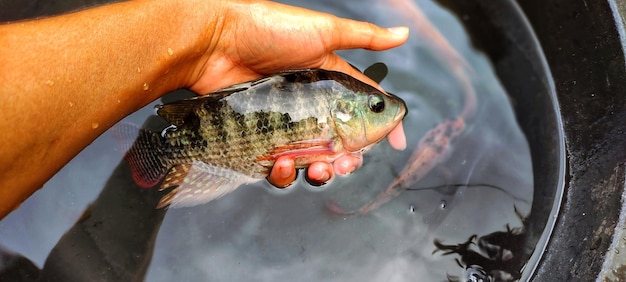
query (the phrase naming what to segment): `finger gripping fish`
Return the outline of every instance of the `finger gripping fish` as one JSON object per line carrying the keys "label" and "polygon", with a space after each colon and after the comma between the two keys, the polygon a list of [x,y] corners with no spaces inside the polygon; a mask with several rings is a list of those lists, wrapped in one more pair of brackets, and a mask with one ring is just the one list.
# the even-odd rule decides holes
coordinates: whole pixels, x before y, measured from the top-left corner
{"label": "finger gripping fish", "polygon": [[[244,184],[258,181],[266,177],[278,157],[291,157],[298,168],[306,167],[314,161],[331,161],[344,154],[362,153],[381,140],[402,120],[406,113],[406,105],[400,98],[383,92],[344,73],[318,69],[306,69],[279,73],[249,82],[234,85],[203,96],[157,106],[157,114],[173,125],[161,133],[141,129],[137,138],[125,155],[135,181],[142,187],[153,187],[163,180],[159,190],[172,189],[160,202],[158,206],[194,206],[218,198]],[[123,130],[117,129],[117,135],[125,135]]]}

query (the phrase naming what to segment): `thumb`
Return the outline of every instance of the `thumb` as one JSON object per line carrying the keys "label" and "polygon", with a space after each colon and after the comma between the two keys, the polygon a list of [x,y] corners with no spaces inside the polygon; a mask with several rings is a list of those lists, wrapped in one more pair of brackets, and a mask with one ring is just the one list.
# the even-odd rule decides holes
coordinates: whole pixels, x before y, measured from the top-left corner
{"label": "thumb", "polygon": [[337,18],[333,24],[333,33],[331,37],[330,48],[335,50],[360,48],[372,50],[384,50],[399,46],[406,42],[409,35],[409,31],[408,27],[399,26],[401,27],[384,28],[368,22],[363,22],[340,18]]}

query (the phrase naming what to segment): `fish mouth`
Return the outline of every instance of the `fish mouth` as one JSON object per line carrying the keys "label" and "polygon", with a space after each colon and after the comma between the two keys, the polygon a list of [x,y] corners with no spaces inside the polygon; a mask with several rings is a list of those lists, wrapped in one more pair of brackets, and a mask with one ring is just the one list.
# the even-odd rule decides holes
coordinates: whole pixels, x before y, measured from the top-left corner
{"label": "fish mouth", "polygon": [[399,106],[395,116],[394,117],[393,121],[396,122],[403,120],[403,119],[408,113],[408,108],[406,105],[405,101],[396,95],[389,93],[394,96],[397,100],[398,98]]}

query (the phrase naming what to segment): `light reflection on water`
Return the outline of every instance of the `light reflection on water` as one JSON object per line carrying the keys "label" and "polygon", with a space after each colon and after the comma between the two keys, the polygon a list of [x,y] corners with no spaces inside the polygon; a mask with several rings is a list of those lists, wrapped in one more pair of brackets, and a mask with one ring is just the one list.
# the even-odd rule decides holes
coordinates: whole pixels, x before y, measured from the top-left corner
{"label": "light reflection on water", "polygon": [[[464,107],[461,87],[433,53],[432,45],[424,43],[420,34],[413,33],[407,45],[386,52],[348,51],[339,54],[361,69],[379,61],[388,64],[389,73],[381,86],[405,99],[410,110],[404,124],[409,144],[407,152],[393,151],[385,141],[369,153],[362,168],[349,177],[340,177],[324,187],[309,186],[302,178],[286,191],[278,191],[265,183],[246,186],[219,200],[202,206],[169,210],[160,227],[147,277],[148,281],[271,281],[444,281],[447,275],[462,276],[465,271],[456,264],[454,254],[443,256],[440,252],[433,254],[435,238],[447,246],[464,242],[472,235],[482,236],[522,225],[514,206],[525,216],[529,212],[533,194],[532,172],[529,148],[516,121],[506,94],[496,77],[487,58],[470,47],[468,38],[456,18],[430,1],[415,1],[473,69],[472,82],[478,94],[478,111],[473,121],[456,143],[448,160],[410,188],[415,188],[470,183],[475,185],[403,192],[400,196],[365,216],[344,217],[331,214],[325,207],[328,200],[332,199],[349,208],[356,208],[368,202],[386,187],[403,168],[411,150],[424,134],[443,120],[457,114]],[[123,156],[110,134],[105,134],[77,157],[19,209],[0,223],[0,243],[23,254],[41,266],[58,240],[76,221],[90,202],[95,200]],[[395,10],[381,1],[283,1],[289,3],[356,19],[370,21],[383,26],[407,25]],[[154,111],[148,106],[126,120],[140,124]],[[477,184],[487,184],[501,189],[495,189]],[[132,232],[125,228],[117,232]]]}

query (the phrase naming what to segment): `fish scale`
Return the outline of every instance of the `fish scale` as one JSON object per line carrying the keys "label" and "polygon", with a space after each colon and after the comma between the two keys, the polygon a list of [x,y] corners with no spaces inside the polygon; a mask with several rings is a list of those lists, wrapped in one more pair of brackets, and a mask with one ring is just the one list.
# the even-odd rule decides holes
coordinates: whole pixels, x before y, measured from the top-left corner
{"label": "fish scale", "polygon": [[297,167],[305,167],[316,161],[331,161],[344,154],[359,154],[386,136],[404,117],[406,110],[404,102],[396,96],[382,92],[371,86],[343,73],[317,69],[279,73],[253,81],[231,86],[201,97],[192,98],[157,106],[157,114],[174,126],[162,135],[158,133],[141,129],[139,136],[126,155],[137,184],[150,188],[163,179],[160,190],[173,188],[162,200],[159,206],[190,206],[216,199],[244,184],[257,181],[267,176],[276,159],[283,157],[293,159]]}

